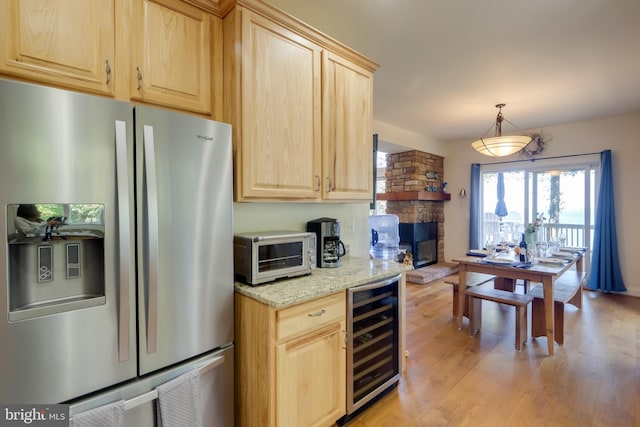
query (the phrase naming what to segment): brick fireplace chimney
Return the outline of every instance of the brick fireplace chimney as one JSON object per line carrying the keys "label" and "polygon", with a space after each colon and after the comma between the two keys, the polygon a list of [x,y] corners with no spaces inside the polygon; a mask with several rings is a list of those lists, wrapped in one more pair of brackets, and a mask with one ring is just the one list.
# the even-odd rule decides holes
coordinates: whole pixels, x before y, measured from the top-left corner
{"label": "brick fireplace chimney", "polygon": [[450,194],[441,192],[444,179],[443,157],[415,150],[406,152],[391,154],[387,156],[386,181],[386,193],[377,195],[378,200],[387,200],[386,214],[394,214],[398,216],[401,224],[407,224],[437,222],[437,261],[444,262],[444,208],[443,201],[450,200]]}

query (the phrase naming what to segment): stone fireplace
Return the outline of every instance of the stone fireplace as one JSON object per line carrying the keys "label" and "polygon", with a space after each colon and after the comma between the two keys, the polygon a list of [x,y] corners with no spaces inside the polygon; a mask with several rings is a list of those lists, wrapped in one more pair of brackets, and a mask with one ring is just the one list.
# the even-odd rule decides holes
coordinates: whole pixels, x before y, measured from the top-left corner
{"label": "stone fireplace", "polygon": [[410,249],[414,257],[414,267],[417,268],[444,261],[444,208],[443,201],[450,200],[450,194],[441,192],[444,179],[443,157],[414,150],[406,152],[390,154],[387,158],[386,179],[386,193],[377,195],[378,200],[387,200],[386,213],[398,215],[400,224],[400,248]]}

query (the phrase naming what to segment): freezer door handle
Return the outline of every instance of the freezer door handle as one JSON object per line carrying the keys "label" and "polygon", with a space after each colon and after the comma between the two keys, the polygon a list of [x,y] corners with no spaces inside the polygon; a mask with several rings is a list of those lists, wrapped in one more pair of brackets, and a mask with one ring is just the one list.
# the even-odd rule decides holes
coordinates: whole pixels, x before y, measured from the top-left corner
{"label": "freezer door handle", "polygon": [[[125,402],[125,411],[129,410],[142,405],[146,403],[154,400],[158,398],[158,389],[154,389],[143,394],[127,400]],[[197,369],[199,375],[202,375],[217,367],[221,365],[225,362],[225,356],[223,355],[208,361]]]}
{"label": "freezer door handle", "polygon": [[115,126],[117,195],[118,211],[119,265],[119,297],[118,332],[118,347],[119,361],[123,362],[129,360],[130,308],[129,288],[130,270],[130,246],[129,179],[126,132],[126,121],[115,120]]}
{"label": "freezer door handle", "polygon": [[157,348],[157,324],[158,258],[158,198],[156,176],[155,151],[154,144],[154,130],[152,126],[144,125],[143,129],[144,147],[144,166],[146,182],[146,193],[145,191],[148,217],[147,233],[148,237],[148,259],[146,260],[148,271],[147,319],[147,354],[156,352]]}

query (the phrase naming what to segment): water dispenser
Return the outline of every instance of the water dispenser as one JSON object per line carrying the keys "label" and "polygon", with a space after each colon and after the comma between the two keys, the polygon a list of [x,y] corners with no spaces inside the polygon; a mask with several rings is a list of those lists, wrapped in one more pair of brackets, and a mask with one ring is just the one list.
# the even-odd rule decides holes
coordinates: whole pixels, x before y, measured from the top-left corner
{"label": "water dispenser", "polygon": [[104,204],[88,204],[22,203],[7,205],[8,281],[9,321],[16,321],[105,304]]}
{"label": "water dispenser", "polygon": [[398,215],[388,214],[376,215],[369,216],[368,222],[371,233],[370,249],[370,253],[374,258],[383,259],[396,259],[399,251],[399,220]]}

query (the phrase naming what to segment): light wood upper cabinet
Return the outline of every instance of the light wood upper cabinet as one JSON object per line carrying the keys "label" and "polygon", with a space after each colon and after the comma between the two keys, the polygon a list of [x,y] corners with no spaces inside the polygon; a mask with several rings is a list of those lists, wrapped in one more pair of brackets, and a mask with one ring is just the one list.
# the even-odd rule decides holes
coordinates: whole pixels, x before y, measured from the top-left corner
{"label": "light wood upper cabinet", "polygon": [[27,79],[108,95],[114,95],[114,21],[115,17],[114,0],[1,0],[0,6],[0,72]]}
{"label": "light wood upper cabinet", "polygon": [[372,99],[373,73],[377,65],[332,39],[264,2],[249,0],[240,0],[224,20],[225,120],[234,126],[235,196],[237,201],[268,200],[335,200],[339,201],[370,200],[372,196]]}
{"label": "light wood upper cabinet", "polygon": [[324,50],[323,55],[323,145],[323,175],[324,179],[323,198],[330,200],[371,200],[373,187],[372,133],[373,101],[373,73],[336,54]]}
{"label": "light wood upper cabinet", "polygon": [[236,365],[237,425],[241,427],[267,426],[290,427],[322,427],[332,425],[346,413],[346,351],[345,347],[346,315],[346,291],[279,310],[237,293],[235,300],[236,330]]}
{"label": "light wood upper cabinet", "polygon": [[222,32],[220,19],[184,2],[172,0],[141,0],[133,2],[132,15],[133,30],[131,34],[130,87],[130,99],[207,114],[211,113],[212,80],[222,82],[222,77],[212,73],[212,60],[221,49],[222,43]]}
{"label": "light wood upper cabinet", "polygon": [[235,155],[236,189],[236,200],[244,200],[271,198],[300,199],[320,197],[321,90],[320,82],[321,58],[319,46],[262,16],[247,9],[236,7],[225,19],[225,75],[227,84],[224,95],[229,98],[226,119],[233,124]]}

